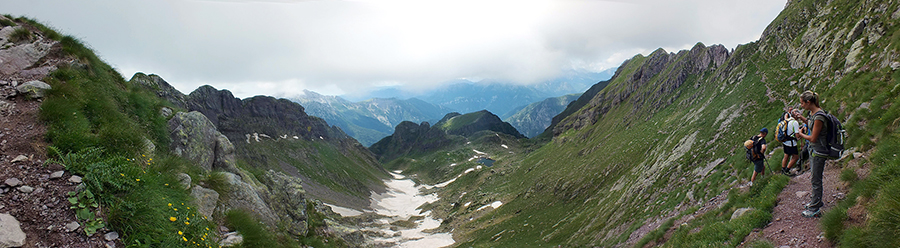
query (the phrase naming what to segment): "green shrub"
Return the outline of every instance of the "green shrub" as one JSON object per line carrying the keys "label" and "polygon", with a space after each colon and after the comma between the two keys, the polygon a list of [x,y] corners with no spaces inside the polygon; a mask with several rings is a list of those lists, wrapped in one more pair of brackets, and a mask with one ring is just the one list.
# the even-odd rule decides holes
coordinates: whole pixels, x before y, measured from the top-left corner
{"label": "green shrub", "polygon": [[847,208],[835,207],[830,210],[823,215],[820,222],[826,238],[830,240],[837,240],[844,228],[843,222],[847,219]]}
{"label": "green shrub", "polygon": [[27,29],[23,27],[19,27],[21,28],[17,28],[10,34],[9,39],[9,40],[14,43],[25,42],[30,42],[33,36],[31,32]]}
{"label": "green shrub", "polygon": [[0,27],[12,26],[16,26],[15,22],[12,21],[7,19],[0,19]]}
{"label": "green shrub", "polygon": [[850,168],[844,168],[841,172],[840,176],[840,180],[851,184],[857,181],[858,177],[858,176],[854,169]]}
{"label": "green shrub", "polygon": [[235,230],[243,236],[243,243],[238,247],[282,247],[277,243],[275,241],[275,236],[268,232],[262,224],[249,214],[240,210],[231,210],[226,213],[226,225],[230,228]]}
{"label": "green shrub", "polygon": [[883,245],[885,247],[900,247],[900,179],[896,179],[886,183],[881,189],[876,199],[876,205],[872,207],[870,215],[870,226],[869,231],[875,244]]}

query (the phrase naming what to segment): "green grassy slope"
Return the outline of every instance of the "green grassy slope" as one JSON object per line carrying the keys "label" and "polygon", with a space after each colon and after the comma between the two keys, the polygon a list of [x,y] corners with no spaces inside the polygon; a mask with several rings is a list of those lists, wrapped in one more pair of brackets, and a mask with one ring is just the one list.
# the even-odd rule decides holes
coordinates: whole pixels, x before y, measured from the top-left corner
{"label": "green grassy slope", "polygon": [[[709,245],[712,240],[723,246],[736,246],[755,227],[765,226],[774,205],[774,195],[787,183],[784,177],[765,177],[748,191],[732,190],[749,179],[753,167],[744,158],[740,143],[762,127],[773,127],[784,106],[798,103],[798,93],[808,89],[817,91],[824,100],[822,106],[843,120],[851,136],[849,147],[874,154],[862,164],[864,170],[871,169],[872,175],[856,184],[843,209],[856,206],[879,216],[856,226],[844,227],[840,207],[829,215],[838,215],[830,239],[847,246],[896,242],[898,228],[888,223],[896,223],[897,195],[890,195],[897,186],[898,162],[894,156],[899,136],[894,132],[900,124],[900,106],[895,105],[899,73],[890,67],[900,43],[896,10],[900,5],[892,1],[833,1],[826,3],[811,1],[793,1],[769,27],[759,42],[739,46],[721,65],[698,69],[696,59],[713,48],[699,45],[691,51],[668,54],[660,50],[648,56],[636,56],[622,66],[607,87],[583,108],[561,122],[551,142],[524,157],[503,160],[490,172],[469,173],[448,186],[435,209],[447,217],[445,224],[456,229],[460,247],[582,246],[628,244],[630,234],[644,224],[658,218],[668,218],[693,213],[700,204],[729,189],[726,204],[676,229],[666,246]],[[730,212],[743,207],[755,208],[748,217],[729,220]],[[478,207],[496,200],[505,204],[494,211],[477,211]],[[768,163],[777,166],[780,151]]]}

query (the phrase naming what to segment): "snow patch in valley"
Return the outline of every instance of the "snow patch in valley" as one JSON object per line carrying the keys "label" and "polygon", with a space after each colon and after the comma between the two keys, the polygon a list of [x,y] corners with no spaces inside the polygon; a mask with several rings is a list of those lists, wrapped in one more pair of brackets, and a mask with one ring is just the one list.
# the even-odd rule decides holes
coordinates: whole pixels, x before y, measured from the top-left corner
{"label": "snow patch in valley", "polygon": [[499,208],[503,203],[500,201],[496,201],[492,203],[478,208],[476,211],[479,211],[484,209],[488,207],[495,209]]}

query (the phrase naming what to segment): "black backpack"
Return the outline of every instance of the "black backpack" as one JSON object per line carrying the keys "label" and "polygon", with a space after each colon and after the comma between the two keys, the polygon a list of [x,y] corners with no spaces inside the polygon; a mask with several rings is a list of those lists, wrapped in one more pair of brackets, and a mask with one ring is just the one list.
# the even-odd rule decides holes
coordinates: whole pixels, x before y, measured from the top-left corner
{"label": "black backpack", "polygon": [[746,158],[751,161],[754,161],[759,160],[764,158],[764,154],[760,151],[759,142],[762,138],[756,135],[754,135],[748,140],[752,140],[752,144],[750,148],[745,147],[746,151]]}
{"label": "black backpack", "polygon": [[814,114],[816,115],[820,115],[825,117],[828,122],[826,125],[827,129],[821,130],[826,132],[826,151],[812,151],[817,155],[831,159],[837,159],[842,157],[846,138],[847,138],[847,134],[840,121],[834,116],[824,111],[820,111]]}

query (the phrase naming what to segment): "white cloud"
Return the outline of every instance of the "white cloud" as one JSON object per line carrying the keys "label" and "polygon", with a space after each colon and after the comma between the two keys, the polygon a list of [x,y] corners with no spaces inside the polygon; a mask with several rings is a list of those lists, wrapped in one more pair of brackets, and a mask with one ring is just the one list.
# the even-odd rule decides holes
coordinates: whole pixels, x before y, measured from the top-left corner
{"label": "white cloud", "polygon": [[701,0],[685,1],[643,0],[636,1],[544,0],[461,0],[451,1],[417,0],[297,1],[203,1],[147,0],[123,1],[3,0],[0,9],[16,16],[29,16],[81,39],[127,77],[137,71],[158,74],[185,93],[205,84],[228,89],[241,98],[260,94],[280,96],[308,89],[325,94],[339,94],[366,91],[376,86],[393,85],[421,89],[459,78],[482,78],[523,83],[532,83],[552,77],[564,70],[576,69],[601,70],[614,67],[637,53],[647,54],[660,46],[670,51],[689,48],[697,42],[726,45],[731,48],[757,39],[764,28],[784,6],[785,0],[742,1]]}

